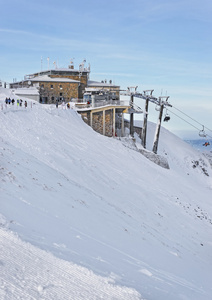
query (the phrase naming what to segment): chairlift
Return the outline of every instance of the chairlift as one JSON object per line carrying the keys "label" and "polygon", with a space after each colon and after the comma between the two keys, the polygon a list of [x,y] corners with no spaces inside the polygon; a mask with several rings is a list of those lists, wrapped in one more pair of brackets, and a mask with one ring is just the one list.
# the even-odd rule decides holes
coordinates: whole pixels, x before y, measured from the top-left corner
{"label": "chairlift", "polygon": [[170,120],[170,116],[167,111],[167,107],[166,109],[166,113],[163,121],[166,122],[168,122]]}
{"label": "chairlift", "polygon": [[208,142],[206,142],[202,145],[206,147],[210,145],[210,143]]}
{"label": "chairlift", "polygon": [[204,130],[204,126],[203,125],[203,129],[199,131],[199,136],[202,137],[206,137],[207,136]]}
{"label": "chairlift", "polygon": [[168,115],[166,112],[166,114],[163,121],[166,122],[168,122],[170,119],[169,113]]}
{"label": "chairlift", "polygon": [[161,107],[159,104],[156,104],[155,109],[156,111],[160,111]]}

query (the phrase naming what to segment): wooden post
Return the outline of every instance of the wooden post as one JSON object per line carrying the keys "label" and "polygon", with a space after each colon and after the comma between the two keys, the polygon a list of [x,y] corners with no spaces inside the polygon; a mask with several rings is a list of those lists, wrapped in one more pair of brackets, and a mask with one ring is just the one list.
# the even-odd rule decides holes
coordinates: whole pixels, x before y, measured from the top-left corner
{"label": "wooden post", "polygon": [[156,154],[157,154],[158,144],[159,140],[160,130],[162,119],[163,112],[164,106],[163,104],[162,104],[160,109],[158,123],[156,129],[155,136],[154,140],[153,149],[152,151]]}
{"label": "wooden post", "polygon": [[144,119],[143,122],[142,134],[141,139],[141,143],[144,148],[146,148],[146,138],[147,128],[147,124],[148,110],[149,100],[147,97],[145,105]]}
{"label": "wooden post", "polygon": [[[133,138],[134,136],[134,116],[132,112],[130,115],[130,134]],[[133,104],[134,98],[133,100],[133,96],[131,93],[131,100],[130,98],[131,105],[132,110],[133,108]]]}

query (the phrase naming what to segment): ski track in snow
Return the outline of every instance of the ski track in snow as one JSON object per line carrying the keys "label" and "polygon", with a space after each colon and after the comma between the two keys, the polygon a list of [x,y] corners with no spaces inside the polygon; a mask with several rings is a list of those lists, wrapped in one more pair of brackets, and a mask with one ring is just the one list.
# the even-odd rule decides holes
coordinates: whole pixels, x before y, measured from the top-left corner
{"label": "ski track in snow", "polygon": [[0,279],[0,299],[5,300],[16,300],[20,299],[31,300],[58,299],[63,300],[100,299],[122,299],[131,300],[142,299],[138,292],[132,289],[115,285],[111,278],[105,278],[95,275],[90,271],[83,267],[75,265],[63,260],[56,258],[51,254],[34,247],[28,243],[25,243],[12,233],[0,227],[0,268],[1,272]]}

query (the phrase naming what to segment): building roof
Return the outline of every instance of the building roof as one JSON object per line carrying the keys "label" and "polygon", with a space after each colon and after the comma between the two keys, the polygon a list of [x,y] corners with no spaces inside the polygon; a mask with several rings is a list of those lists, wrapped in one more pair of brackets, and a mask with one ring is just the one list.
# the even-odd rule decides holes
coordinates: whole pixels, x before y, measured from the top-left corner
{"label": "building roof", "polygon": [[[79,83],[80,81],[75,80],[67,78],[53,77],[55,78],[50,77],[47,75],[44,75],[35,77],[29,79],[28,81],[37,82],[64,82],[75,83]],[[26,79],[25,81],[27,81]]]}
{"label": "building roof", "polygon": [[39,95],[39,93],[38,89],[33,87],[28,87],[30,88],[22,88],[12,89],[13,92],[17,95]]}
{"label": "building roof", "polygon": [[90,67],[84,67],[84,65],[82,65],[78,68],[80,69],[74,69],[74,67],[72,66],[67,67],[69,68],[60,68],[50,69],[33,73],[31,74],[25,75],[25,79],[29,79],[34,77],[38,75],[36,74],[39,74],[39,76],[48,75],[56,75],[60,73],[65,74],[69,74],[71,75],[73,73],[77,74],[90,73]]}

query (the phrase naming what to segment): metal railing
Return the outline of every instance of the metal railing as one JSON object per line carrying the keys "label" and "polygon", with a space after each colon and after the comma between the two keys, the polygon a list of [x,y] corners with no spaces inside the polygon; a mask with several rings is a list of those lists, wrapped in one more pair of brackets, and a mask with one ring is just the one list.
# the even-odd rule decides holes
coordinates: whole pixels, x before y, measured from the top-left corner
{"label": "metal railing", "polygon": [[110,99],[112,100],[100,100],[96,101],[92,104],[93,103],[81,102],[82,101],[78,102],[78,100],[75,104],[76,107],[79,108],[94,108],[104,106],[110,105],[125,106],[130,106],[129,101],[114,100]]}

